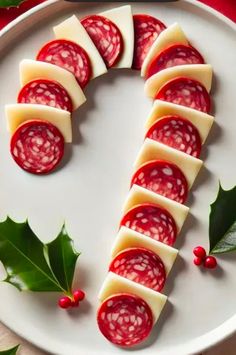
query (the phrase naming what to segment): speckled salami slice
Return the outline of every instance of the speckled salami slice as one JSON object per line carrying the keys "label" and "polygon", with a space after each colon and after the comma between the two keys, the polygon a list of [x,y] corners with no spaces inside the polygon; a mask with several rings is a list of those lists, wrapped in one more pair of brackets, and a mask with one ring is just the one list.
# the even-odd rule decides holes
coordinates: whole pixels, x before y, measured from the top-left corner
{"label": "speckled salami slice", "polygon": [[18,95],[17,103],[41,104],[72,112],[73,107],[71,99],[64,87],[57,82],[45,79],[38,79],[30,82],[25,85],[21,90]]}
{"label": "speckled salami slice", "polygon": [[134,52],[132,68],[138,70],[140,70],[144,60],[146,56],[152,45],[159,35],[166,27],[162,22],[155,18],[149,15],[143,14],[136,14],[133,16],[134,26],[134,33],[135,37],[134,46]]}
{"label": "speckled salami slice", "polygon": [[147,133],[145,137],[158,141],[171,147],[184,152],[188,154],[197,158],[200,156],[201,150],[201,139],[198,131],[196,127],[189,121],[179,116],[166,116],[155,122]]}
{"label": "speckled salami slice", "polygon": [[111,296],[105,300],[104,300],[99,309],[97,315],[97,323],[102,334],[112,343],[124,347],[130,347],[138,344],[146,339],[149,335],[153,326],[153,317],[152,312],[148,304],[141,298],[135,295],[127,293],[119,293]]}
{"label": "speckled salami slice", "polygon": [[51,123],[39,120],[32,120],[24,123],[18,127],[12,137],[10,147],[12,156],[17,164],[24,170],[30,173],[37,174],[45,174],[53,171],[62,159],[64,151],[64,139],[58,128],[51,124]]}
{"label": "speckled salami slice", "polygon": [[58,39],[50,42],[44,45],[39,52],[37,56],[37,60],[50,63],[56,65],[65,69],[69,71],[74,74],[80,86],[84,88],[90,79],[92,72],[90,60],[88,55],[86,51],[80,46],[78,44],[68,40],[62,39]]}
{"label": "speckled salami slice", "polygon": [[164,50],[155,57],[151,62],[147,69],[146,79],[150,77],[156,73],[164,69],[169,68],[174,66],[190,64],[204,64],[204,60],[200,53],[193,47],[189,45],[180,44],[176,44],[169,47]]}
{"label": "speckled salami slice", "polygon": [[160,292],[163,288],[166,280],[166,276],[165,267],[160,257],[153,252],[147,249],[141,248],[130,248],[122,251],[113,259],[109,267],[109,271],[117,274],[130,280],[141,284],[156,291]]}
{"label": "speckled salami slice", "polygon": [[123,51],[123,39],[120,31],[118,27],[110,20],[100,15],[92,15],[88,16],[81,20],[82,25],[83,25],[91,38],[103,59],[107,67],[110,68],[118,62],[121,55]]}
{"label": "speckled salami slice", "polygon": [[131,186],[135,184],[171,199],[183,204],[186,201],[188,193],[188,184],[186,179],[184,175],[180,169],[175,165],[171,163],[165,161],[159,160],[155,160],[144,164],[136,171],[132,179]]}
{"label": "speckled salami slice", "polygon": [[210,98],[209,94],[204,86],[199,82],[192,79],[187,78],[183,77],[178,77],[169,81],[164,85],[160,89],[156,94],[155,99],[157,99],[189,107],[206,113],[210,113]]}
{"label": "speckled salami slice", "polygon": [[177,235],[177,229],[176,224],[173,218],[168,211],[157,205],[149,203],[137,205],[128,211],[123,217],[120,223],[120,226],[124,226],[158,241],[171,246],[173,245],[176,239]]}

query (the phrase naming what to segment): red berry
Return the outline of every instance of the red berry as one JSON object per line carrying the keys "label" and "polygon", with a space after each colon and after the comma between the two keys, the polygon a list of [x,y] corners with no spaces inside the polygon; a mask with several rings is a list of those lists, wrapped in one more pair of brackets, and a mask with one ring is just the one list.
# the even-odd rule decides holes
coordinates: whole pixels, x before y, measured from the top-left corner
{"label": "red berry", "polygon": [[200,258],[203,259],[206,257],[206,253],[205,249],[201,246],[198,246],[193,249],[193,253],[195,256]]}
{"label": "red berry", "polygon": [[70,298],[66,296],[67,297],[61,297],[58,302],[59,307],[64,309],[68,309],[71,306],[72,302]]}
{"label": "red berry", "polygon": [[215,257],[211,256],[207,256],[204,262],[204,267],[211,269],[214,269],[217,265],[217,261]]}
{"label": "red berry", "polygon": [[203,259],[200,257],[195,257],[193,261],[195,265],[199,266],[203,263]]}
{"label": "red berry", "polygon": [[79,307],[79,301],[72,301],[71,303],[71,307],[76,308],[74,307]]}
{"label": "red berry", "polygon": [[73,293],[74,301],[82,301],[85,297],[85,292],[84,292],[81,290],[77,290]]}

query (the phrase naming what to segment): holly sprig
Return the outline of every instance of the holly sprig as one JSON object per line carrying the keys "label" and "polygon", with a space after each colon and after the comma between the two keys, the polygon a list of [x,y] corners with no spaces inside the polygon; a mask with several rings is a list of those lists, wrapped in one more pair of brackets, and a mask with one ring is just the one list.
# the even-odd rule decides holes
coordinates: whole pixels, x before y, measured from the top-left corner
{"label": "holly sprig", "polygon": [[209,226],[209,252],[207,256],[206,250],[201,246],[198,246],[193,249],[194,258],[193,263],[198,266],[202,265],[206,268],[211,269],[215,269],[217,265],[217,259],[212,255],[217,254],[221,254],[236,251],[236,186],[228,190],[224,190],[220,183],[219,188],[217,196],[214,202],[210,205]]}
{"label": "holly sprig", "polygon": [[236,186],[229,190],[224,190],[220,184],[216,200],[211,204],[211,209],[209,219],[209,234],[210,254],[220,254],[230,252],[236,250]]}
{"label": "holly sprig", "polygon": [[72,298],[72,286],[77,260],[80,254],[75,250],[73,242],[67,232],[64,224],[61,230],[57,237],[52,242],[45,244],[38,238],[29,225],[28,220],[23,223],[17,223],[8,217],[5,221],[0,223],[0,261],[2,262],[8,276],[2,281],[10,283],[21,291],[54,292],[60,292]]}

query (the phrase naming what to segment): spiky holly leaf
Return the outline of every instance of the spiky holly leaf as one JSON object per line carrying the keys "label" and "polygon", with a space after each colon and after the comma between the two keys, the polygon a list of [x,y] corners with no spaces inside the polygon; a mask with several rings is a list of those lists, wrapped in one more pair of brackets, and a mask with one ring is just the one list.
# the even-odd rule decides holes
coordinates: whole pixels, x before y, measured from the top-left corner
{"label": "spiky holly leaf", "polygon": [[220,185],[217,197],[214,203],[211,204],[211,208],[209,224],[209,230],[210,252],[212,254],[217,254],[224,253],[236,250],[236,186],[230,190],[224,190]]}
{"label": "spiky holly leaf", "polygon": [[19,6],[24,0],[0,0],[0,8],[6,8]]}
{"label": "spiky holly leaf", "polygon": [[63,226],[57,238],[50,243],[45,246],[50,262],[51,267],[53,272],[62,287],[67,290],[71,290],[71,287],[73,280],[76,262],[80,254],[74,248],[72,241],[69,237],[65,228],[65,226]]}
{"label": "spiky holly leaf", "polygon": [[16,355],[17,351],[19,347],[19,345],[16,346],[10,349],[2,351],[0,351],[0,355]]}
{"label": "spiky holly leaf", "polygon": [[41,292],[62,292],[71,296],[72,291],[71,288],[77,259],[79,255],[74,249],[73,242],[67,234],[64,226],[56,239],[52,242],[48,244],[42,243],[29,226],[28,221],[21,223],[16,223],[8,217],[5,221],[0,223],[0,259],[4,266],[7,273],[7,277],[4,281],[9,283],[21,290],[27,290]]}

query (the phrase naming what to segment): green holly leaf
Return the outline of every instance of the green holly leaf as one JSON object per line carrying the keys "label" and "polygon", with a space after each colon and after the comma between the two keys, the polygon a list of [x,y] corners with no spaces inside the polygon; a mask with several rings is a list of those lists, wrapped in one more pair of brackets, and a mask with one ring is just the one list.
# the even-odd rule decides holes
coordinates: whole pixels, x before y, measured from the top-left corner
{"label": "green holly leaf", "polygon": [[0,8],[4,8],[13,7],[19,6],[24,0],[0,0]]}
{"label": "green holly leaf", "polygon": [[21,223],[16,223],[8,217],[5,221],[0,223],[0,259],[4,266],[7,273],[7,277],[4,281],[9,283],[16,287],[21,291],[26,290],[41,292],[62,292],[71,296],[71,287],[75,269],[76,262],[79,255],[74,249],[72,241],[67,234],[64,226],[56,239],[52,242],[48,244],[42,243],[29,226],[28,221]]}
{"label": "green holly leaf", "polygon": [[236,186],[230,190],[224,190],[220,185],[217,197],[214,203],[211,204],[211,208],[209,224],[209,230],[210,252],[212,254],[217,254],[224,253],[236,250]]}
{"label": "green holly leaf", "polygon": [[49,257],[51,267],[55,275],[61,286],[65,289],[71,291],[71,287],[73,280],[75,270],[76,262],[80,254],[74,248],[72,241],[67,234],[65,227],[64,225],[61,231],[57,238],[50,243],[46,245],[46,250]]}
{"label": "green holly leaf", "polygon": [[0,351],[0,355],[16,355],[17,351],[19,347],[19,345],[16,346],[10,349],[4,351]]}

